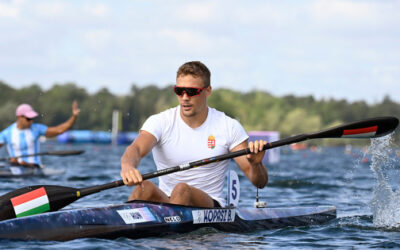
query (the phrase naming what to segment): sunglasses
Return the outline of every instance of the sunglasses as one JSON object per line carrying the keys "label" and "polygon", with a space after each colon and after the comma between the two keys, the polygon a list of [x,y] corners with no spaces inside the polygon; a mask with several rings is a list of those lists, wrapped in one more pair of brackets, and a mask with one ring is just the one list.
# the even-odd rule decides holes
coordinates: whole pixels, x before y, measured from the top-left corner
{"label": "sunglasses", "polygon": [[28,121],[32,121],[34,119],[32,118],[25,117],[26,120]]}
{"label": "sunglasses", "polygon": [[201,95],[200,94],[205,88],[184,87],[180,87],[174,86],[174,91],[177,96],[183,96],[184,92],[185,93],[190,97]]}

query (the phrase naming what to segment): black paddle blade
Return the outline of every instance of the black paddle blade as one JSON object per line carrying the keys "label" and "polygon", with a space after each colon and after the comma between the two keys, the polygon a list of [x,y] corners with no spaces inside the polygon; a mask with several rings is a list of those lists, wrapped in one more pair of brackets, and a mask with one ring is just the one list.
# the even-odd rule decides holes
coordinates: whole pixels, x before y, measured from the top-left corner
{"label": "black paddle blade", "polygon": [[392,133],[397,127],[400,121],[395,117],[375,117],[377,118],[372,118],[350,123],[332,128],[313,134],[308,134],[308,139],[323,138],[374,138],[383,136]]}
{"label": "black paddle blade", "polygon": [[18,189],[4,195],[0,197],[0,221],[8,219],[16,218],[15,211],[11,199],[21,195],[23,195],[43,187],[45,190],[49,201],[50,209],[49,211],[56,211],[66,206],[80,198],[77,194],[78,189],[68,187],[51,185],[45,185],[39,186],[30,186]]}
{"label": "black paddle blade", "polygon": [[373,138],[379,137],[392,133],[398,127],[399,123],[399,119],[395,117],[383,117],[377,122],[379,123],[378,128],[378,130],[376,134]]}

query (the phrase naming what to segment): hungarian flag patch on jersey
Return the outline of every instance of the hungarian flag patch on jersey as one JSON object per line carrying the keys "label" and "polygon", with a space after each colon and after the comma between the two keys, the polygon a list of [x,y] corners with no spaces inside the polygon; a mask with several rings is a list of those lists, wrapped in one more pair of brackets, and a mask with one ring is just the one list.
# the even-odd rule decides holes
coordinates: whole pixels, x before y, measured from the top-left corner
{"label": "hungarian flag patch on jersey", "polygon": [[216,141],[214,136],[212,135],[211,134],[208,138],[208,148],[213,149],[214,149],[216,145]]}

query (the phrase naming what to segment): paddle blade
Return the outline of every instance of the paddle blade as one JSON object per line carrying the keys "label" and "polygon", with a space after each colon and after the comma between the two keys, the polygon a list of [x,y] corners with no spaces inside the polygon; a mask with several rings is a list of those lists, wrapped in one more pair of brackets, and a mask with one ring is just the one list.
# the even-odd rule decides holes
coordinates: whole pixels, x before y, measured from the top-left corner
{"label": "paddle blade", "polygon": [[383,136],[392,133],[397,127],[400,121],[395,117],[375,117],[377,118],[372,118],[350,123],[332,128],[313,134],[307,135],[308,139],[323,138],[374,138]]}
{"label": "paddle blade", "polygon": [[0,221],[3,220],[30,215],[51,211],[56,211],[68,205],[78,199],[77,192],[78,190],[73,188],[53,185],[46,185],[42,186],[31,186],[22,188],[3,195],[0,199]]}

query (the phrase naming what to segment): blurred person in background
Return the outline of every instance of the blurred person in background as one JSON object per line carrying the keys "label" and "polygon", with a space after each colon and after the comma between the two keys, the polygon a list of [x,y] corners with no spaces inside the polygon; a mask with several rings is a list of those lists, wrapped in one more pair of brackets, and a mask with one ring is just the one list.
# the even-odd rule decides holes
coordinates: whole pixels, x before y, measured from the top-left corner
{"label": "blurred person in background", "polygon": [[14,165],[20,165],[28,167],[35,167],[40,166],[41,162],[39,156],[20,157],[20,156],[36,154],[40,153],[39,142],[40,135],[49,138],[54,137],[63,133],[71,128],[74,124],[80,112],[78,104],[75,100],[72,105],[72,116],[65,122],[56,126],[49,127],[43,124],[35,123],[34,120],[39,114],[28,104],[20,104],[16,110],[16,122],[12,124],[7,128],[0,132],[0,147],[6,144],[10,158],[10,163]]}

